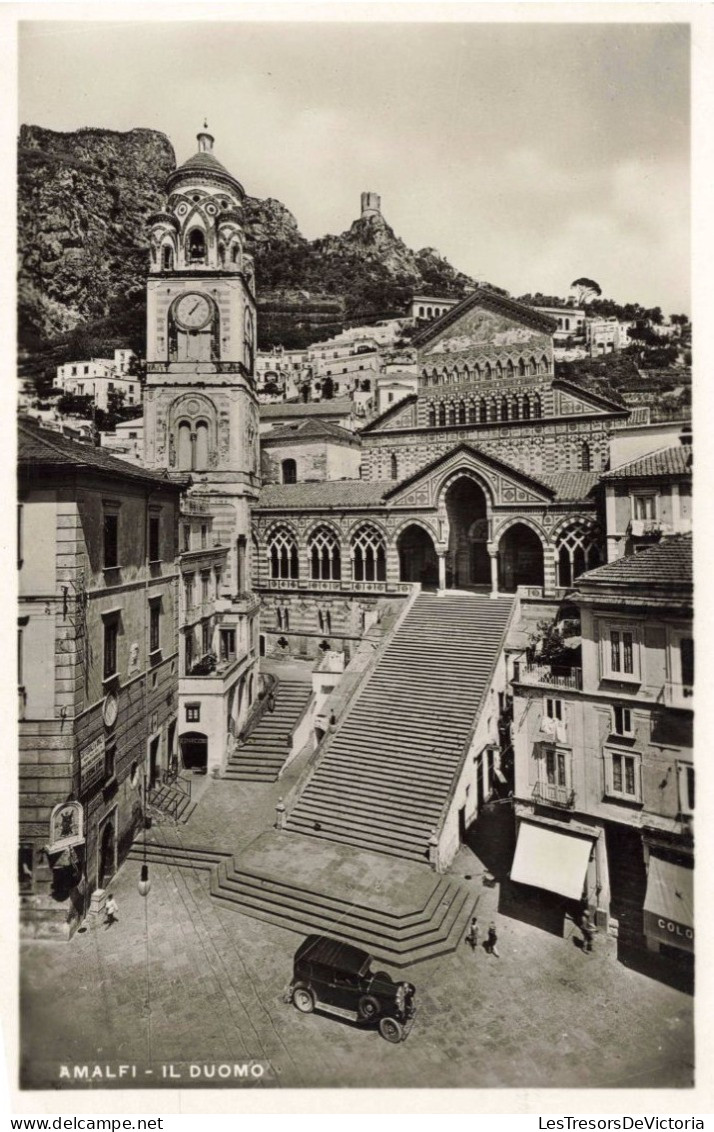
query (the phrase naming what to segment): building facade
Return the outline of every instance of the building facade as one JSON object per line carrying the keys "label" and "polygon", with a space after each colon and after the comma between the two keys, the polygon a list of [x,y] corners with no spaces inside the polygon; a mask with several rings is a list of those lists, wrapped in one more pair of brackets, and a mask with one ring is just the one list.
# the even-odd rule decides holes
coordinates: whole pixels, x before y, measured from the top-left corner
{"label": "building facade", "polygon": [[124,463],[93,447],[82,445],[23,421],[20,426],[18,540],[19,593],[18,660],[20,771],[20,855],[21,923],[28,934],[69,937],[87,911],[92,892],[106,888],[142,823],[148,788],[170,764],[176,749],[178,674],[178,588],[177,531],[180,497],[186,483]]}
{"label": "building facade", "polygon": [[515,808],[520,830],[510,879],[551,893],[554,901],[575,918],[585,904],[593,912],[600,927],[630,944],[692,952],[694,936],[692,871],[694,790],[692,690],[694,681],[691,535],[674,535],[639,553],[629,555],[582,575],[569,599],[580,619],[582,665],[565,667],[536,661],[517,665],[514,682]]}

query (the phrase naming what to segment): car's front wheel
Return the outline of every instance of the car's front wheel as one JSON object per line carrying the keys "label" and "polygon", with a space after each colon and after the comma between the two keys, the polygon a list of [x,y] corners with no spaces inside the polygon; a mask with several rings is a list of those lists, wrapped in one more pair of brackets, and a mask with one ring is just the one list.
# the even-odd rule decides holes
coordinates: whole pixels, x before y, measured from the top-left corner
{"label": "car's front wheel", "polygon": [[403,1031],[399,1022],[395,1018],[385,1017],[380,1020],[379,1029],[381,1036],[386,1040],[395,1044],[401,1042],[403,1038]]}
{"label": "car's front wheel", "polygon": [[293,993],[293,1003],[300,1012],[309,1013],[313,1012],[315,1005],[315,997],[313,993],[310,989],[303,987],[296,987]]}
{"label": "car's front wheel", "polygon": [[370,995],[365,995],[359,1001],[358,1008],[358,1012],[361,1017],[366,1020],[372,1020],[376,1018],[380,1011],[380,1006],[378,1000],[374,997]]}

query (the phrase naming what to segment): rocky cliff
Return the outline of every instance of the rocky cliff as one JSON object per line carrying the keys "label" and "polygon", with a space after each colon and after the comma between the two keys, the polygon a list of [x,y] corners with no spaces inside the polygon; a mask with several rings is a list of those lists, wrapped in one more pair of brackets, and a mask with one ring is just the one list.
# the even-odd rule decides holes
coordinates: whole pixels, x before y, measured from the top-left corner
{"label": "rocky cliff", "polygon": [[[144,287],[147,265],[146,217],[161,205],[166,177],[176,167],[175,154],[167,137],[153,130],[136,129],[123,133],[89,128],[62,134],[35,126],[22,126],[19,139],[18,186],[19,337],[22,350],[31,357],[51,351],[53,366],[66,351],[90,353],[124,342],[143,353]],[[410,250],[380,215],[359,218],[341,235],[309,241],[303,237],[292,214],[278,200],[247,197],[244,208],[246,244],[255,257],[259,294],[259,334],[261,347],[277,343],[295,347],[336,332],[345,324],[401,314],[415,289],[459,297],[472,282],[431,249]]]}

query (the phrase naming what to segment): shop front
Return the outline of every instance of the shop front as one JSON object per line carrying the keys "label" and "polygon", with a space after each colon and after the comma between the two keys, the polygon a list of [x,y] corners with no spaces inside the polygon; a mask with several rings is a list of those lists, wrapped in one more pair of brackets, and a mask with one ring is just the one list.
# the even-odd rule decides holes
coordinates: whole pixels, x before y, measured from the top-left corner
{"label": "shop front", "polygon": [[660,951],[664,948],[674,948],[681,952],[694,953],[693,868],[651,853],[649,857],[647,884],[643,915],[643,929],[649,950]]}

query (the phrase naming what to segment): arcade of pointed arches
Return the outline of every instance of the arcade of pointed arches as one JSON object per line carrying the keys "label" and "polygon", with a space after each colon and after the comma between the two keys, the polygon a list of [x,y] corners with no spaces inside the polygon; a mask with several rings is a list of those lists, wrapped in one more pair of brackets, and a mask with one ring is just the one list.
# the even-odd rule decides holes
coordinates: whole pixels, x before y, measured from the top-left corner
{"label": "arcade of pointed arches", "polygon": [[438,535],[432,524],[407,516],[397,529],[389,534],[375,521],[364,519],[345,532],[318,520],[302,535],[283,522],[272,526],[263,538],[270,580],[372,583],[386,582],[388,577],[404,582],[418,582],[427,587],[488,589],[514,593],[518,586],[543,587],[546,583],[545,561],[555,564],[555,586],[567,589],[581,573],[602,564],[601,531],[594,520],[573,516],[560,525],[550,537],[538,522],[527,516],[509,517],[492,531],[491,527],[498,517],[493,514],[487,491],[476,478],[465,472],[453,475],[442,487]]}
{"label": "arcade of pointed arches", "polygon": [[551,371],[549,359],[546,353],[539,358],[534,355],[527,356],[506,357],[505,362],[500,357],[495,363],[485,358],[470,364],[466,363],[460,364],[427,365],[422,368],[420,384],[424,387],[484,380],[508,380],[529,376],[548,375]]}
{"label": "arcade of pointed arches", "polygon": [[430,427],[467,424],[538,419],[543,418],[541,395],[525,393],[499,396],[463,398],[459,400],[447,399],[429,402],[427,409],[427,422]]}

